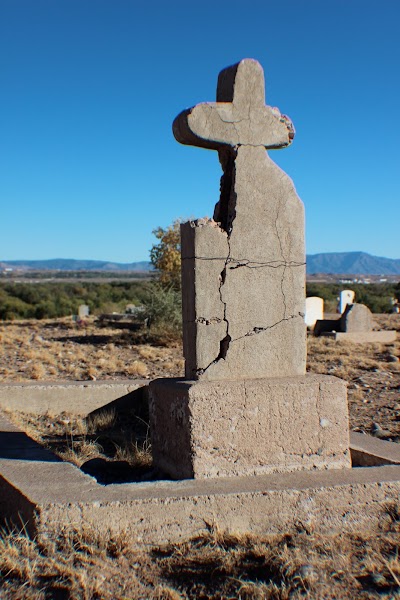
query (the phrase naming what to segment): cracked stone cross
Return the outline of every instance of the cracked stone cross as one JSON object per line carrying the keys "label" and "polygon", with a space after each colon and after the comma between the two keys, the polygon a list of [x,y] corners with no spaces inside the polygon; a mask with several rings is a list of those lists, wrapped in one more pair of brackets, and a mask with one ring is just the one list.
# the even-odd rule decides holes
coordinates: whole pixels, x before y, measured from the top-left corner
{"label": "cracked stone cross", "polygon": [[176,479],[256,475],[290,471],[350,467],[346,391],[346,383],[334,377],[305,374],[306,349],[304,221],[303,206],[290,179],[269,157],[266,150],[287,146],[293,137],[292,123],[276,109],[265,105],[263,70],[257,61],[247,59],[219,73],[216,103],[203,103],[181,113],[174,122],[174,134],[179,142],[217,150],[223,171],[220,196],[213,217],[188,222],[181,226],[184,354],[185,358],[185,379],[154,379],[149,385],[149,413],[154,467]]}
{"label": "cracked stone cross", "polygon": [[213,219],[202,219],[182,224],[182,269],[185,375],[187,379],[239,379],[298,375],[305,373],[306,341],[304,317],[305,288],[304,217],[302,203],[296,193],[292,182],[268,156],[266,149],[282,148],[290,144],[294,136],[292,123],[275,108],[265,105],[264,77],[262,68],[256,60],[247,59],[219,73],[216,102],[203,103],[182,112],[174,121],[173,129],[176,139],[181,143],[217,150],[223,171],[220,199],[216,206]]}

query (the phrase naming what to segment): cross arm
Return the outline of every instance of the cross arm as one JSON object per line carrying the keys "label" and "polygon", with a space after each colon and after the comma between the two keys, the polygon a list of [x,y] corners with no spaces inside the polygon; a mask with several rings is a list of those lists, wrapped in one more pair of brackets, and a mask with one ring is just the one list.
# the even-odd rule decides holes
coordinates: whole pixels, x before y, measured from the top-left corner
{"label": "cross arm", "polygon": [[268,149],[275,149],[285,147],[291,143],[294,136],[294,128],[289,118],[281,114],[278,109],[265,105],[264,77],[262,67],[257,61],[249,59],[244,60],[222,71],[219,76],[217,91],[217,101],[202,103],[180,113],[173,122],[173,133],[178,142],[188,145],[192,145],[217,150],[225,146],[237,147],[241,145],[262,146]]}

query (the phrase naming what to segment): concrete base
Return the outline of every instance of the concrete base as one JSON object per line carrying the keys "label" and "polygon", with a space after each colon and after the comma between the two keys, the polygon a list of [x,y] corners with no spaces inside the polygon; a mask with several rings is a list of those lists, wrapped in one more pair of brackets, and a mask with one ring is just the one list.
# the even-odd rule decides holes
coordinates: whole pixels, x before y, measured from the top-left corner
{"label": "concrete base", "polygon": [[359,332],[323,332],[318,335],[322,336],[332,338],[338,341],[346,341],[356,343],[366,343],[370,342],[391,343],[397,339],[395,330],[380,330],[382,331]]}
{"label": "concrete base", "polygon": [[149,406],[153,459],[156,467],[175,479],[256,475],[310,469],[339,469],[350,466],[346,382],[334,377],[321,375],[307,375],[298,377],[215,382],[162,379],[152,381],[149,386]]}
{"label": "concrete base", "polygon": [[[124,532],[136,543],[157,544],[169,542],[175,543],[206,531],[212,523],[230,532],[260,534],[290,532],[301,527],[327,533],[342,531],[376,531],[384,515],[385,506],[397,504],[400,491],[400,466],[389,466],[267,475],[252,477],[225,478],[174,482],[168,481],[103,486],[71,464],[60,461],[4,419],[0,419],[0,515],[20,527],[24,523],[29,532],[38,536],[57,536],[63,527],[79,529],[89,526],[99,532],[117,534]],[[375,440],[382,461],[389,452],[388,463],[400,459],[399,445]],[[370,456],[369,436],[358,436],[356,441],[361,465],[365,454]]]}
{"label": "concrete base", "polygon": [[118,407],[124,403],[129,404],[135,396],[142,392],[146,393],[149,380],[107,380],[105,381],[86,381],[78,382],[72,381],[4,383],[0,385],[0,409],[14,411],[19,411],[31,414],[41,414],[58,415],[64,412],[77,415],[86,416],[91,412],[113,402],[118,403]]}

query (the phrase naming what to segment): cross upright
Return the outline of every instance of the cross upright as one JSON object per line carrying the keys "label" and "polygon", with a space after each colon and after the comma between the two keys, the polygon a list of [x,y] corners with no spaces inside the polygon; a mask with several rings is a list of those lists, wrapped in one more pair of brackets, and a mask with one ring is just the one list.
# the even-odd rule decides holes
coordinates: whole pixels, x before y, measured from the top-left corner
{"label": "cross upright", "polygon": [[175,120],[172,128],[178,142],[217,150],[223,171],[220,199],[215,208],[213,220],[188,222],[182,226],[183,323],[184,336],[185,374],[188,379],[226,379],[297,375],[305,372],[304,273],[304,226],[303,207],[290,180],[269,158],[265,150],[286,147],[293,140],[293,127],[289,119],[265,104],[263,69],[257,61],[246,59],[224,70],[219,75],[216,102],[203,103],[182,112]]}

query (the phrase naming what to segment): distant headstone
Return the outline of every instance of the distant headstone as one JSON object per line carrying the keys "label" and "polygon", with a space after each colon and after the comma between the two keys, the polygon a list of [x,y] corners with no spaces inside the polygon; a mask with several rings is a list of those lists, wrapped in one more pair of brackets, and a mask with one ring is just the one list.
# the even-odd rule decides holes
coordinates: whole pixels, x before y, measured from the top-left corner
{"label": "distant headstone", "polygon": [[176,478],[252,475],[299,470],[350,467],[346,389],[345,383],[336,378],[319,375],[306,375],[305,278],[304,221],[303,206],[290,179],[269,157],[266,150],[286,147],[295,134],[291,122],[275,108],[265,105],[263,69],[257,61],[247,59],[220,72],[217,89],[217,101],[200,104],[180,114],[173,123],[174,136],[181,143],[217,150],[223,172],[220,197],[212,218],[191,221],[181,226],[183,329],[186,379],[155,379],[149,385],[149,406],[154,467]]}
{"label": "distant headstone", "polygon": [[319,297],[306,297],[306,305],[305,322],[308,327],[314,327],[317,320],[323,319],[324,313],[324,300]]}
{"label": "distant headstone", "polygon": [[346,306],[345,310],[340,319],[340,331],[348,333],[361,332],[370,332],[373,328],[373,319],[372,314],[368,307],[362,304],[353,303]]}
{"label": "distant headstone", "polygon": [[79,318],[84,318],[89,316],[89,311],[90,313],[89,306],[87,305],[80,305],[78,310],[78,314]]}
{"label": "distant headstone", "polygon": [[396,330],[383,330],[377,331],[373,330],[374,324],[372,313],[367,306],[356,303],[347,305],[342,315],[336,319],[330,320],[325,319],[317,321],[314,328],[314,335],[319,336],[326,336],[339,341],[347,341],[355,343],[366,343],[370,342],[391,343],[396,340]]}
{"label": "distant headstone", "polygon": [[340,314],[343,314],[345,310],[347,305],[350,305],[354,303],[355,296],[355,292],[351,290],[343,290],[340,292],[339,305],[339,310]]}

